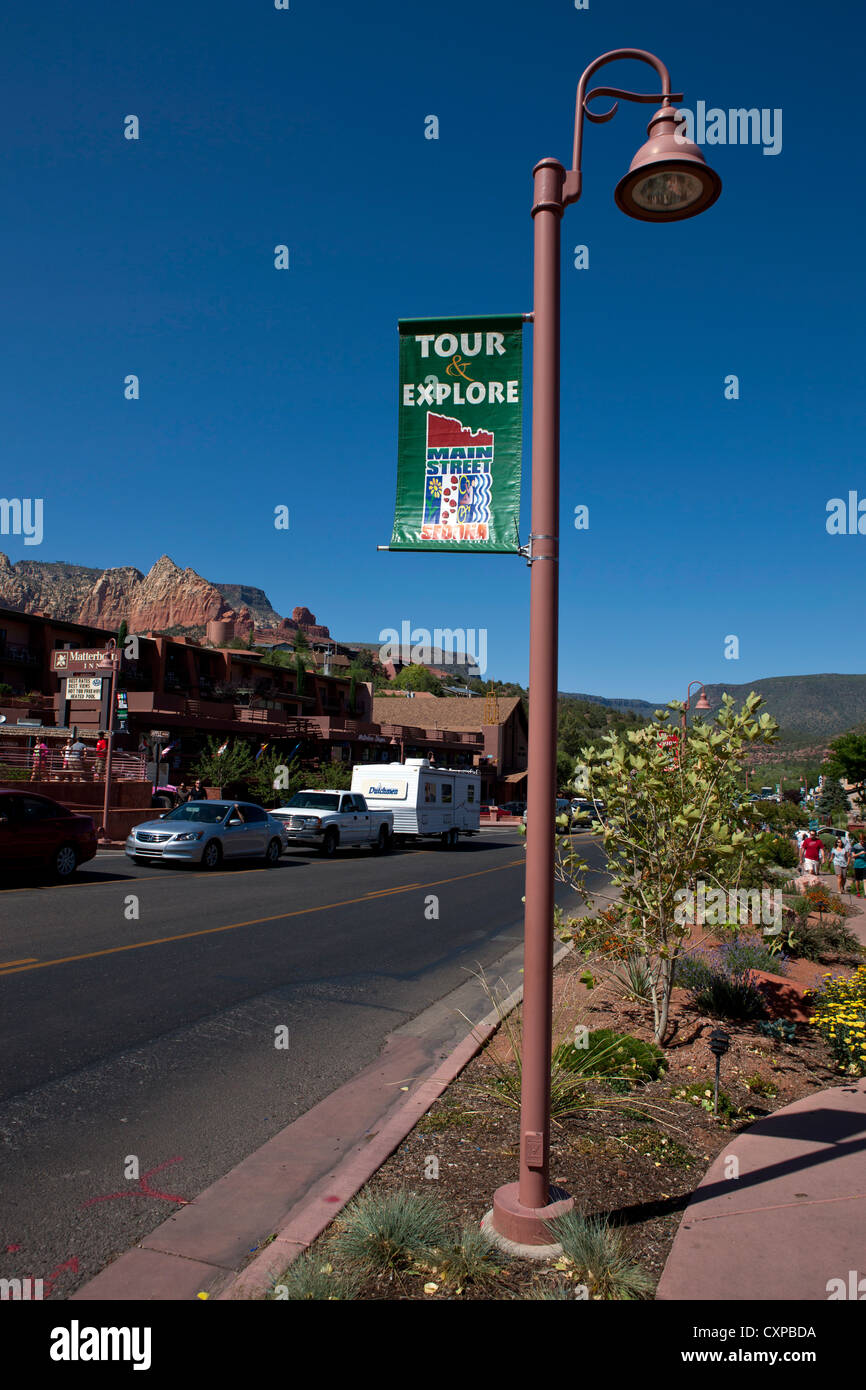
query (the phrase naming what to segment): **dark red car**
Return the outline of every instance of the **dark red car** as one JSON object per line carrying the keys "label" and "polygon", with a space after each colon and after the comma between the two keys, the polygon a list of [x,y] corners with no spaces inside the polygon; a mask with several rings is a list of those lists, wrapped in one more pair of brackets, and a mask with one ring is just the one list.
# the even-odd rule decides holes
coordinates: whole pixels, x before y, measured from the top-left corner
{"label": "dark red car", "polygon": [[69,879],[80,864],[93,858],[98,850],[94,821],[89,816],[75,813],[49,798],[27,792],[2,789],[0,793],[0,867],[7,869],[45,868],[59,879]]}

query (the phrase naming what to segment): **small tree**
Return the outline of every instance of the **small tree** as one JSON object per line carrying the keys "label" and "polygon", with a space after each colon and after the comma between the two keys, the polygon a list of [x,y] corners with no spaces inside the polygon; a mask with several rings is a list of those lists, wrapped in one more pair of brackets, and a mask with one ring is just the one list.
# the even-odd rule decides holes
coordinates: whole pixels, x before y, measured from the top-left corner
{"label": "small tree", "polygon": [[851,730],[830,742],[830,756],[821,770],[833,778],[843,778],[848,782],[857,785],[858,790],[862,792],[866,781],[866,733]]}
{"label": "small tree", "polygon": [[434,674],[423,665],[411,664],[403,667],[391,683],[392,688],[422,691],[428,692],[438,696],[442,694],[442,683]]}
{"label": "small tree", "polygon": [[[610,915],[611,932],[624,952],[640,958],[650,983],[656,1041],[665,1042],[677,962],[695,916],[687,905],[699,882],[726,894],[754,884],[755,872],[771,855],[770,837],[755,832],[760,817],[751,803],[742,803],[738,784],[742,751],[748,743],[773,741],[779,727],[767,713],[756,714],[763,700],[752,692],[738,713],[727,693],[712,726],[696,720],[684,741],[678,732],[672,741],[669,712],[658,710],[652,723],[607,734],[600,749],[585,748],[579,760],[587,766],[591,795],[603,804],[599,830],[607,855],[611,882],[621,895]],[[560,871],[575,885],[582,884],[586,867],[569,848],[561,852]],[[672,701],[668,708],[681,715],[682,703]]]}
{"label": "small tree", "polygon": [[225,741],[220,742],[215,736],[208,739],[208,745],[193,770],[195,775],[207,785],[216,786],[227,786],[238,782],[246,783],[254,772],[255,766],[253,754],[248,743],[240,739],[235,739],[228,743],[223,752],[219,751]]}
{"label": "small tree", "polygon": [[820,796],[817,802],[817,809],[820,815],[825,815],[832,821],[838,818],[846,818],[850,810],[850,799],[837,779],[825,777]]}
{"label": "small tree", "polygon": [[294,642],[294,649],[296,653],[305,652],[309,652],[310,648],[309,642],[303,629],[299,627],[295,633]]}

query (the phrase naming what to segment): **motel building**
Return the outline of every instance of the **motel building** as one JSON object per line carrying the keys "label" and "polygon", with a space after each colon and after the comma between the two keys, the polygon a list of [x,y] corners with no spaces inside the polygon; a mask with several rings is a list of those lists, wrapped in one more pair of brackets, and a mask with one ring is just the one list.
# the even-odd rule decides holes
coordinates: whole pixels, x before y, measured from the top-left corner
{"label": "motel building", "polygon": [[[263,745],[311,770],[322,770],[332,763],[388,762],[430,756],[438,765],[481,769],[488,800],[501,788],[518,797],[500,771],[515,753],[525,769],[525,723],[506,710],[502,729],[482,728],[480,702],[425,697],[409,708],[405,700],[374,703],[371,685],[349,680],[342,661],[311,653],[308,671],[266,663],[263,653],[227,645],[232,635],[226,623],[211,623],[201,641],[151,632],[135,634],[137,655],[120,654],[116,687],[110,825],[110,838],[121,839],[151,806],[154,783],[189,782],[210,738],[247,739],[254,753]],[[99,657],[116,633],[35,613],[0,610],[0,786],[28,786],[102,822],[104,783],[96,775],[96,758],[86,755],[82,765],[64,766],[63,748],[74,732],[91,751],[101,730],[109,727],[110,678],[98,672]],[[155,755],[168,747],[168,755],[156,766]],[[463,707],[472,703],[472,718]]]}

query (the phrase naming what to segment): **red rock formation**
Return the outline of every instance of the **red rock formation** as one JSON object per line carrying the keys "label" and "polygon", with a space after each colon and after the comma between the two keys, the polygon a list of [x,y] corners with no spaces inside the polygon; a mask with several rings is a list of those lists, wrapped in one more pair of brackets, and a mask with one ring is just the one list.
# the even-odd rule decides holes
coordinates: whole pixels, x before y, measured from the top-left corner
{"label": "red rock formation", "polygon": [[162,556],[145,576],[129,567],[105,571],[95,583],[83,603],[77,621],[114,630],[124,618],[132,632],[159,628],[204,626],[209,621],[231,618],[232,611],[216,588],[190,568],[182,570],[167,556]]}
{"label": "red rock formation", "polygon": [[317,625],[315,617],[308,608],[301,606],[293,609],[292,618],[295,624],[303,629],[308,637],[313,637],[325,639],[331,638],[328,627]]}

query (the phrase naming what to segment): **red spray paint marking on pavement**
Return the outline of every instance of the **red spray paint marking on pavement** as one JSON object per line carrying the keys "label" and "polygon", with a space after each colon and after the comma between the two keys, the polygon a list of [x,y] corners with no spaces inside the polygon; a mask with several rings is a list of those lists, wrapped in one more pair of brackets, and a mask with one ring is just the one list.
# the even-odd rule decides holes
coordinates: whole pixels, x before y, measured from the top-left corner
{"label": "red spray paint marking on pavement", "polygon": [[133,1197],[141,1195],[184,1205],[188,1204],[188,1200],[180,1196],[156,1191],[149,1186],[148,1180],[151,1175],[169,1166],[183,1161],[182,1157],[174,1157],[167,1160],[144,1173],[138,1180],[138,1188],[125,1190],[93,1198],[83,1203],[84,1207],[106,1201],[120,1198]]}

